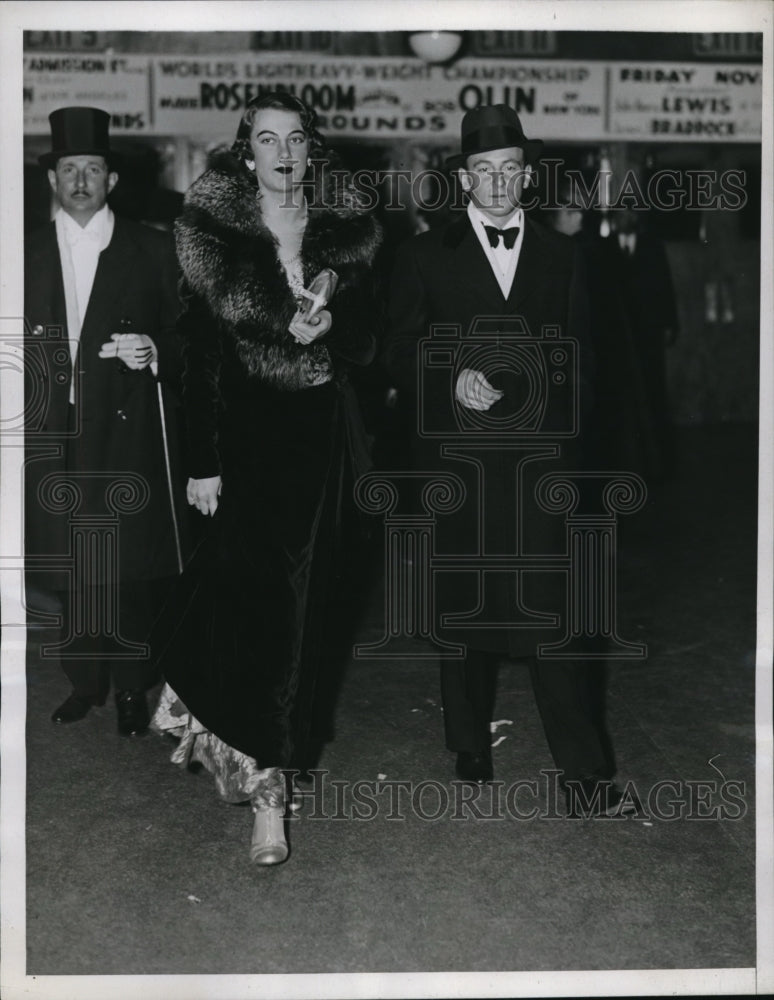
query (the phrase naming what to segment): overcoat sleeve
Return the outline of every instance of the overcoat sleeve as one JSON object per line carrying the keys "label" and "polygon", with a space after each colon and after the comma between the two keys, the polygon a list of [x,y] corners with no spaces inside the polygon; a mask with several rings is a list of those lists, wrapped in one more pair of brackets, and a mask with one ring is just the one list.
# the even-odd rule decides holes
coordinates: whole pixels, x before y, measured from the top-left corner
{"label": "overcoat sleeve", "polygon": [[158,234],[154,231],[149,231],[149,235],[156,237],[147,241],[147,247],[153,261],[159,289],[157,325],[152,337],[158,353],[158,378],[164,382],[178,387],[182,371],[182,362],[180,344],[177,334],[177,320],[180,310],[180,302],[178,294],[178,269],[173,240],[165,234]]}
{"label": "overcoat sleeve", "polygon": [[178,320],[177,327],[183,347],[183,399],[188,441],[189,475],[197,480],[221,475],[222,468],[218,447],[218,428],[221,408],[220,377],[222,357],[222,343],[218,329],[204,300],[190,291],[183,281],[181,288],[183,308]]}
{"label": "overcoat sleeve", "polygon": [[[383,297],[380,293],[372,253],[360,260],[340,269],[338,286],[329,306],[332,317],[331,331],[322,341],[334,357],[358,366],[365,366],[373,361],[384,324]],[[374,248],[378,248],[382,232],[374,219],[367,219]]]}
{"label": "overcoat sleeve", "polygon": [[416,254],[414,241],[410,239],[398,248],[393,269],[388,299],[386,336],[381,354],[382,364],[397,386],[414,395],[417,389],[417,356],[419,340],[428,334],[428,320],[425,288]]}
{"label": "overcoat sleeve", "polygon": [[577,341],[578,346],[577,389],[579,396],[579,409],[582,427],[594,404],[594,394],[596,362],[594,348],[594,339],[592,335],[589,301],[589,283],[588,270],[584,253],[580,245],[576,245],[573,257],[568,304],[568,326],[567,335]]}

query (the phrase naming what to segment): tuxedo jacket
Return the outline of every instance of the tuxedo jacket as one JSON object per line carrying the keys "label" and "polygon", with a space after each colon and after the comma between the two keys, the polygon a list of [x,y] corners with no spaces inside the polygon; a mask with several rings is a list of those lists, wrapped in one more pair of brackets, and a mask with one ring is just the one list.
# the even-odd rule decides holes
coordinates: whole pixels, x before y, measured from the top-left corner
{"label": "tuxedo jacket", "polygon": [[[584,416],[589,409],[592,362],[582,261],[572,240],[526,218],[521,252],[510,293],[504,296],[466,212],[447,226],[412,237],[397,252],[388,305],[388,330],[382,354],[382,363],[415,406],[414,472],[451,471],[464,482],[465,499],[458,511],[436,514],[436,546],[442,555],[562,555],[565,544],[564,517],[545,511],[534,493],[544,474],[580,468]],[[440,628],[442,636],[478,648],[519,655],[534,654],[538,641],[555,640],[567,591],[562,572],[485,572],[468,563],[468,568],[436,574],[436,611],[467,616],[467,624]],[[484,414],[461,407],[455,399],[456,378],[464,367],[480,371],[505,395]]]}
{"label": "tuxedo jacket", "polygon": [[[70,358],[64,288],[54,222],[27,236],[25,247],[25,315],[26,469],[25,540],[28,570],[38,584],[64,590],[72,581],[65,572],[71,555],[71,531],[75,521],[90,518],[101,526],[118,525],[117,576],[120,581],[159,578],[177,572],[178,562],[166,465],[169,458],[174,488],[179,494],[178,448],[175,399],[180,362],[174,326],[178,311],[177,268],[171,236],[117,217],[111,241],[101,253],[80,336],[74,369]],[[122,329],[150,335],[158,350],[158,380],[149,367],[139,372],[128,369],[120,360],[99,358],[100,346]],[[95,571],[84,583],[106,583],[103,571]],[[164,404],[164,429],[157,385],[161,384]],[[70,389],[74,378],[75,405],[70,405]]]}

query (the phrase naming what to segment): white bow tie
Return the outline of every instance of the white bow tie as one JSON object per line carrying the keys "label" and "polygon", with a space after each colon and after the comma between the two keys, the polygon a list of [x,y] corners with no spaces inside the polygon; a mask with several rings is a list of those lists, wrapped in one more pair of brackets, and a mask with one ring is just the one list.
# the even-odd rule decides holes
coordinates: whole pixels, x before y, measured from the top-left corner
{"label": "white bow tie", "polygon": [[79,233],[68,229],[67,236],[68,245],[72,246],[89,242],[99,244],[101,240],[101,235],[98,231],[92,230],[87,230],[83,229]]}

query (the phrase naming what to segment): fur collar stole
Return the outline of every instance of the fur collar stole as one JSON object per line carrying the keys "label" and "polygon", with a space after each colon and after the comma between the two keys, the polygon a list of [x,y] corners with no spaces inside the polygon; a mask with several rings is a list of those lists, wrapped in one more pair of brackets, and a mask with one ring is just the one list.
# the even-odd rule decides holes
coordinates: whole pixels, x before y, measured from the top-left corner
{"label": "fur collar stole", "polygon": [[[263,223],[256,189],[232,154],[224,154],[189,189],[175,231],[178,257],[189,290],[204,300],[220,328],[235,339],[237,354],[249,372],[283,388],[301,388],[320,380],[321,367],[331,362],[323,341],[307,346],[297,344],[287,330],[297,305],[276,251],[276,239]],[[310,206],[301,249],[304,282],[308,285],[321,268],[330,267],[339,275],[339,286],[330,307],[337,322],[337,302],[367,277],[380,243],[380,227],[374,218],[353,205],[350,200],[340,197],[335,205]]]}

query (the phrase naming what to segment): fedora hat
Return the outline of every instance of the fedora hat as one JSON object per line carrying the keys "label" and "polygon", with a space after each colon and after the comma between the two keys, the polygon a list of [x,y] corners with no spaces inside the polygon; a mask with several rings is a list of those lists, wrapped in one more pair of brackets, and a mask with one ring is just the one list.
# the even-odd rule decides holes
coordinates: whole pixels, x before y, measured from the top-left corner
{"label": "fedora hat", "polygon": [[49,113],[52,147],[51,151],[40,156],[39,163],[49,169],[54,169],[60,157],[91,154],[103,156],[110,168],[114,168],[118,162],[118,157],[110,148],[108,131],[110,116],[107,112],[92,107],[64,107]]}
{"label": "fedora hat", "polygon": [[469,110],[463,117],[461,128],[461,151],[447,158],[445,162],[448,169],[457,169],[465,166],[467,158],[472,155],[498,149],[515,147],[524,150],[525,164],[534,162],[538,157],[543,145],[542,140],[528,140],[525,135],[518,115],[515,110],[504,104],[482,106]]}

